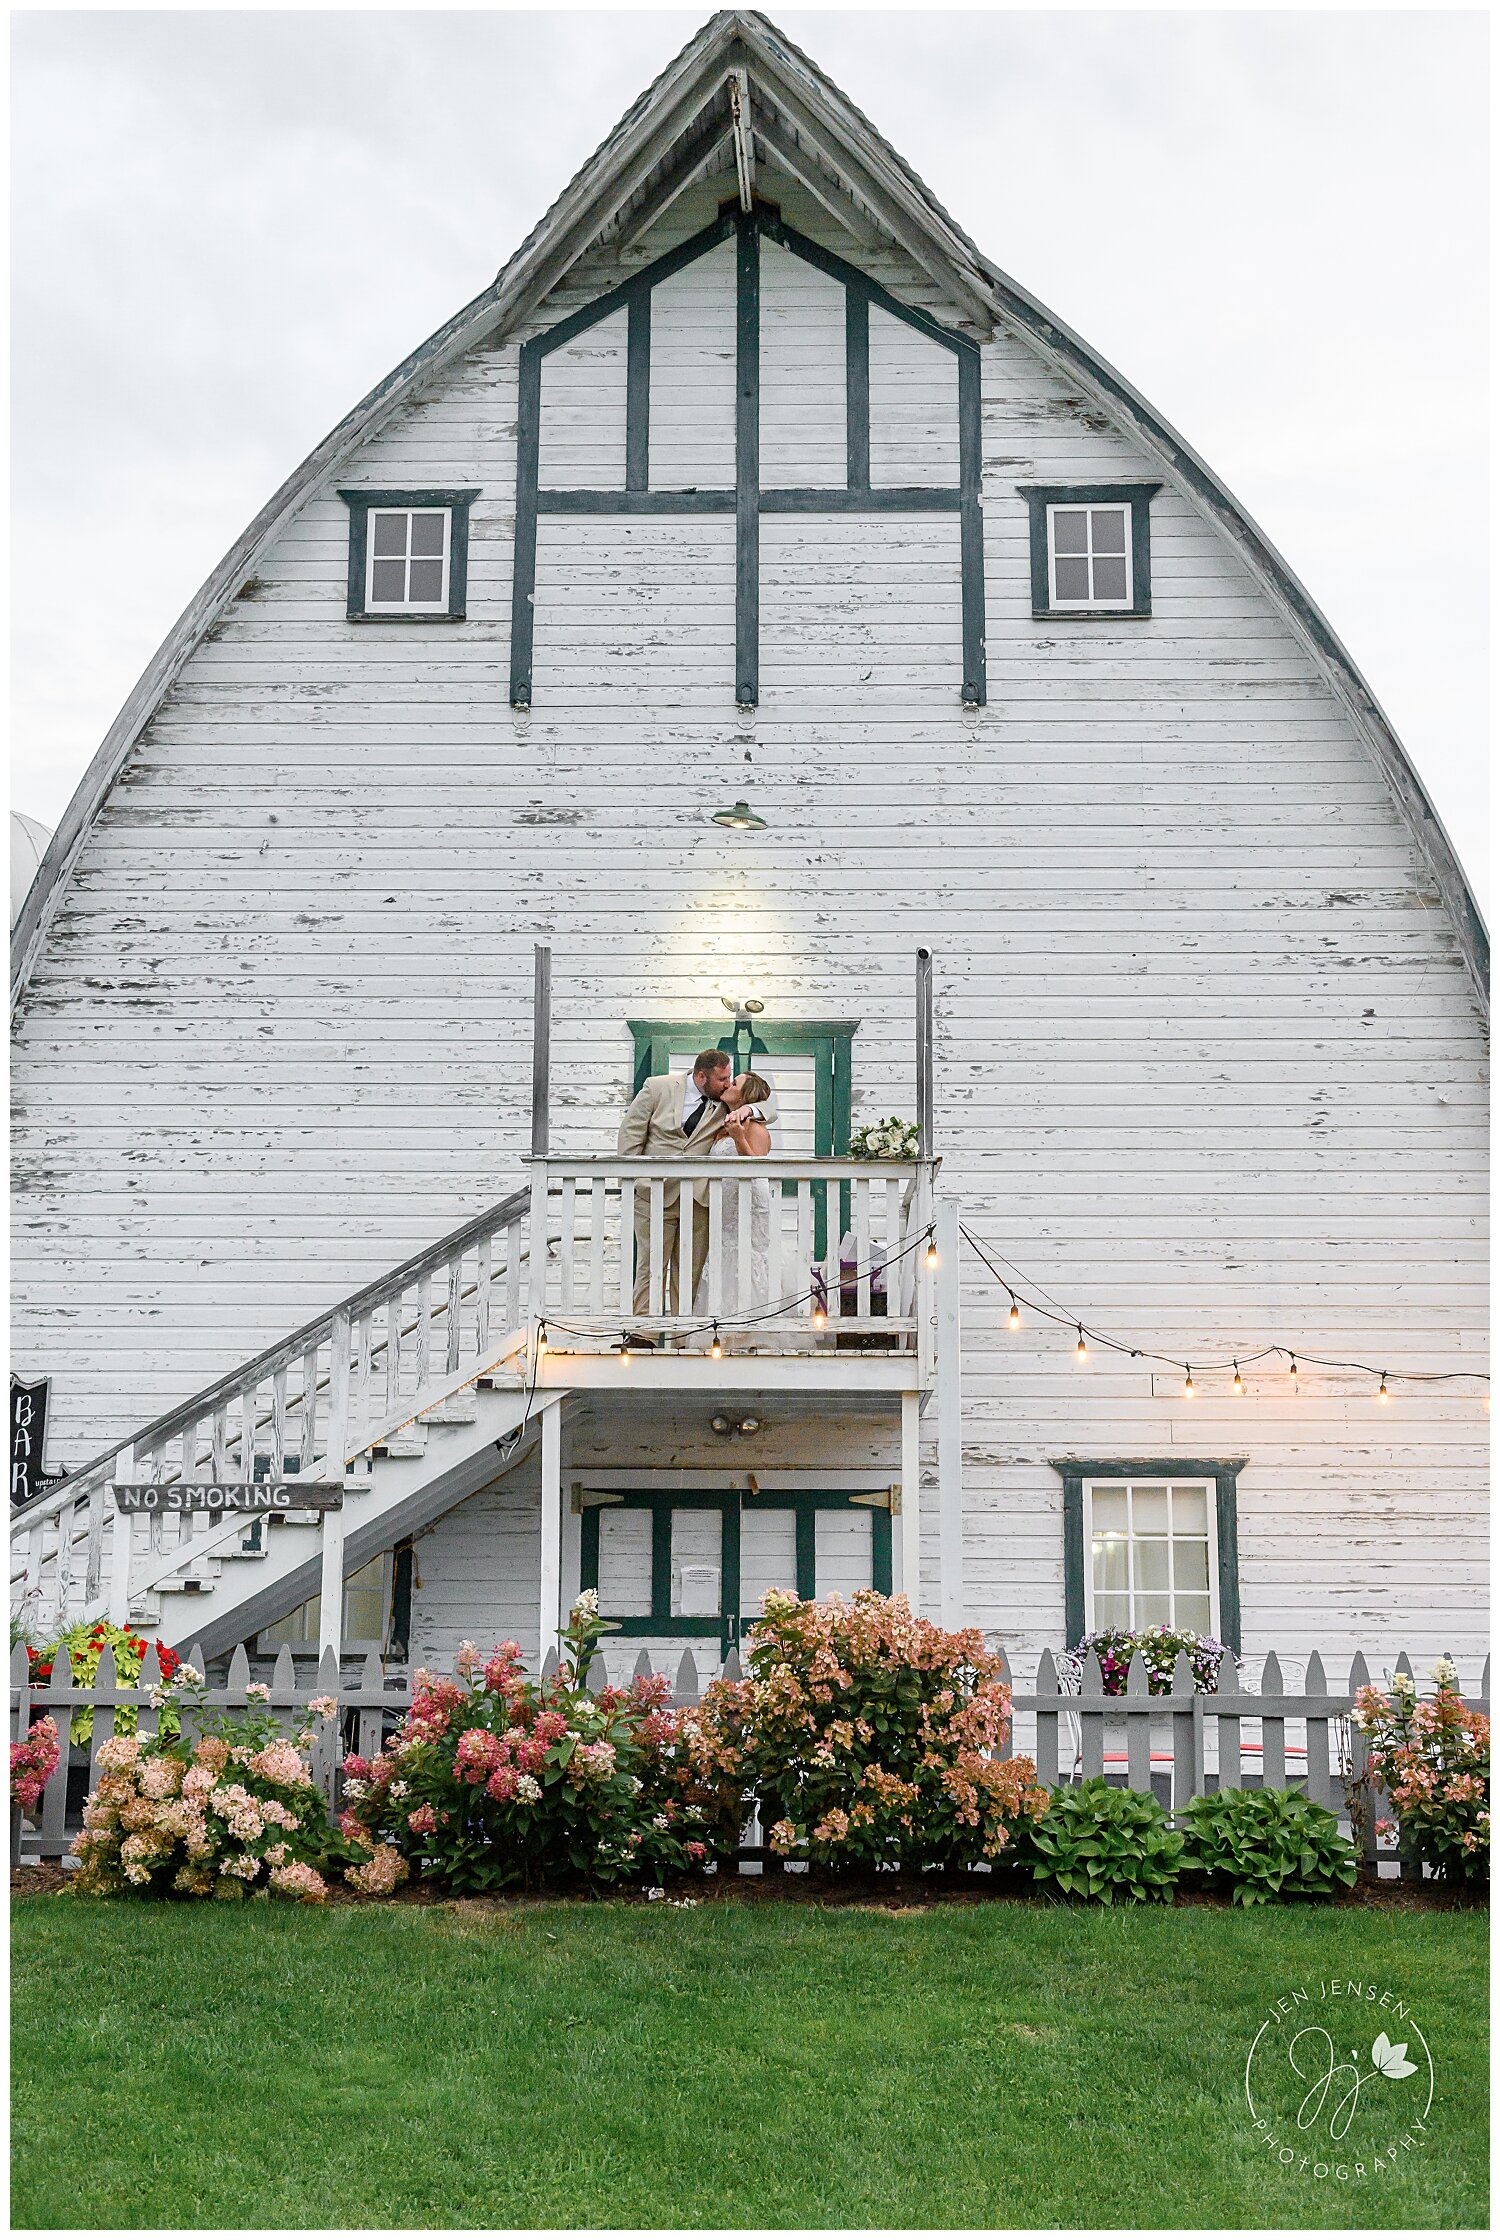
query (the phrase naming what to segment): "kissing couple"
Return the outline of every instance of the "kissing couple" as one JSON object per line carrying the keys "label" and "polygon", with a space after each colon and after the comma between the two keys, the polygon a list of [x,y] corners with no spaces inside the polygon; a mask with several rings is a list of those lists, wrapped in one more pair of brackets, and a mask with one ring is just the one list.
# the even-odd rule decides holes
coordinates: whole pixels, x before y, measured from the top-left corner
{"label": "kissing couple", "polygon": [[[648,1079],[632,1100],[619,1128],[617,1150],[622,1156],[763,1158],[771,1154],[776,1105],[771,1083],[753,1071],[734,1077],[730,1057],[715,1047],[699,1052],[689,1073],[663,1074]],[[663,1193],[661,1248],[663,1257],[660,1314],[706,1314],[709,1231],[708,1183],[669,1185]],[[750,1263],[740,1268],[738,1192],[731,1193],[725,1211],[719,1273],[719,1298],[726,1315],[768,1303],[771,1187],[763,1178],[751,1186]],[[638,1320],[649,1315],[652,1280],[650,1199],[648,1191],[636,1190],[634,1212],[635,1264],[633,1311]],[[648,1346],[653,1342],[636,1332],[629,1343]],[[684,1262],[691,1274],[684,1283]]]}

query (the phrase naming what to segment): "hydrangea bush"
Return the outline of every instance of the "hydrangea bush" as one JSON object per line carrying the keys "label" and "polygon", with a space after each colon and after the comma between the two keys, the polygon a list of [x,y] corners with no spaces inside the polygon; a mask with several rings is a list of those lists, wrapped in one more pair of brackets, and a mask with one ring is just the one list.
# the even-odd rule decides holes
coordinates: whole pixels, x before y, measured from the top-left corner
{"label": "hydrangea bush", "polygon": [[669,1682],[661,1675],[589,1693],[583,1680],[605,1626],[591,1591],[576,1603],[563,1638],[566,1653],[554,1676],[539,1680],[522,1672],[519,1646],[508,1641],[486,1657],[466,1642],[453,1679],[417,1672],[412,1707],[399,1732],[374,1761],[347,1757],[343,1832],[350,1841],[365,1841],[460,1891],[575,1880],[597,1885],[703,1869],[716,1849],[737,1841],[741,1815],[737,1794],[728,1809],[714,1782],[712,1753],[696,1737],[697,1719],[668,1708]]}
{"label": "hydrangea bush", "polygon": [[906,1598],[862,1590],[847,1604],[838,1596],[812,1603],[773,1589],[751,1639],[746,1679],[712,1683],[701,1706],[700,1746],[706,1754],[704,1770],[728,1790],[743,1785],[755,1791],[774,1852],[834,1867],[923,1869],[966,1866],[1001,1855],[1018,1822],[1042,1812],[1046,1802],[1030,1760],[996,1757],[1010,1730],[1010,1695],[977,1629],[949,1633],[911,1614]]}
{"label": "hydrangea bush", "polygon": [[1059,1660],[1059,1673],[1068,1691],[1079,1693],[1085,1660],[1091,1649],[1098,1655],[1106,1696],[1125,1695],[1130,1662],[1138,1648],[1143,1658],[1151,1695],[1168,1695],[1178,1654],[1187,1655],[1198,1694],[1216,1691],[1220,1666],[1228,1652],[1222,1642],[1185,1629],[1162,1626],[1134,1631],[1111,1627],[1088,1633]]}
{"label": "hydrangea bush", "polygon": [[60,1735],[55,1721],[49,1715],[33,1719],[25,1740],[11,1745],[11,1804],[26,1812],[34,1812],[39,1804],[47,1784],[58,1765],[60,1753]]}
{"label": "hydrangea bush", "polygon": [[1434,1696],[1422,1701],[1411,1674],[1396,1672],[1385,1690],[1369,1684],[1358,1692],[1351,1718],[1364,1735],[1368,1764],[1360,1786],[1365,1792],[1377,1781],[1386,1791],[1397,1815],[1404,1844],[1446,1880],[1477,1881],[1487,1876],[1489,1853],[1489,1719],[1467,1706],[1457,1691],[1457,1668],[1445,1657],[1433,1666]]}
{"label": "hydrangea bush", "polygon": [[[248,1691],[258,1708],[232,1713],[211,1711],[203,1701],[203,1677],[185,1663],[177,1670],[173,1689],[160,1691],[163,1722],[173,1702],[197,1734],[190,1742],[175,1721],[173,1733],[116,1735],[100,1744],[97,1761],[103,1776],[87,1803],[76,1849],[83,1862],[74,1887],[88,1895],[123,1893],[237,1899],[262,1891],[307,1903],[325,1900],[329,1830],[326,1804],[303,1755],[314,1741],[311,1725],[290,1739],[264,1704],[270,1690],[256,1683]],[[314,1718],[334,1718],[335,1700],[321,1696],[310,1707]]]}
{"label": "hydrangea bush", "polygon": [[920,1133],[917,1123],[892,1116],[880,1121],[865,1124],[852,1133],[850,1145],[850,1156],[857,1159],[872,1160],[886,1159],[909,1160],[918,1158],[920,1145]]}

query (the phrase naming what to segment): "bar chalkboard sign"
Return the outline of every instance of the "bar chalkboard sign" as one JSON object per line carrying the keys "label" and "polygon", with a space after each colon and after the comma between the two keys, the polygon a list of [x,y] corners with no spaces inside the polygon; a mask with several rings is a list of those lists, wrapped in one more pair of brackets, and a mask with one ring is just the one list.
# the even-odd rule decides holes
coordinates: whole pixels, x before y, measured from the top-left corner
{"label": "bar chalkboard sign", "polygon": [[337,1484],[295,1479],[284,1481],[215,1483],[117,1484],[112,1489],[119,1511],[125,1514],[242,1513],[257,1514],[299,1510],[331,1510],[343,1507],[344,1489]]}

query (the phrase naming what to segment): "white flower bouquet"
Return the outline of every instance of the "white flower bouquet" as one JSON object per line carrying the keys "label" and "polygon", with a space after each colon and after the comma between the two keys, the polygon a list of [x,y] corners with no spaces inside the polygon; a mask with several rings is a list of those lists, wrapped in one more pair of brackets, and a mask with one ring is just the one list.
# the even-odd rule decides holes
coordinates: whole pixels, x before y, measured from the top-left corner
{"label": "white flower bouquet", "polygon": [[919,1156],[920,1137],[917,1123],[892,1116],[860,1127],[851,1137],[850,1154],[854,1158],[870,1160],[912,1160]]}

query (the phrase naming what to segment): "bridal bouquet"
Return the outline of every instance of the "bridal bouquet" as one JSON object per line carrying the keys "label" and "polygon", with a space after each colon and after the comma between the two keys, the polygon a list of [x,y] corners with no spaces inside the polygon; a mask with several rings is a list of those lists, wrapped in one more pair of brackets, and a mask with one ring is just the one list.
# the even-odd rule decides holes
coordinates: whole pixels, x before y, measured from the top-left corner
{"label": "bridal bouquet", "polygon": [[850,1154],[854,1158],[872,1160],[911,1160],[919,1156],[920,1134],[917,1123],[893,1117],[867,1124],[855,1131],[851,1139]]}

